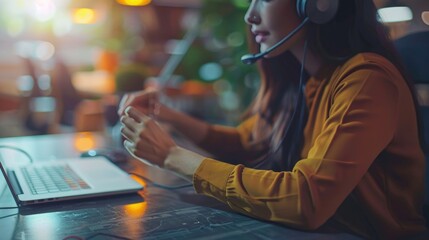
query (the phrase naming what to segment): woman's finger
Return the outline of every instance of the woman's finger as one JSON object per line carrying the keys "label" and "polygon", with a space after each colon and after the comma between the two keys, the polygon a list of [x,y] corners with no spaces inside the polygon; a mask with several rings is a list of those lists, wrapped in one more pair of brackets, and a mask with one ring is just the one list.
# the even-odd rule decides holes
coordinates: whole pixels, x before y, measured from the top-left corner
{"label": "woman's finger", "polygon": [[130,129],[132,131],[137,132],[135,131],[140,131],[144,126],[144,124],[142,123],[138,123],[135,119],[125,115],[120,118],[120,120],[121,124],[126,127]]}
{"label": "woman's finger", "polygon": [[144,90],[132,93],[125,94],[121,99],[120,103],[118,107],[118,114],[120,115],[124,114],[125,110],[128,106],[133,106],[138,107],[142,109],[149,109],[154,108],[150,105],[153,105],[153,101],[157,102],[159,97],[158,96],[158,90],[157,90],[153,88],[148,88]]}
{"label": "woman's finger", "polygon": [[132,142],[128,140],[125,140],[124,143],[124,147],[126,147],[128,151],[129,150],[130,152],[134,152],[135,150],[135,144]]}
{"label": "woman's finger", "polygon": [[124,142],[124,146],[129,153],[135,158],[138,159],[144,163],[150,166],[155,166],[154,164],[149,161],[145,159],[144,154],[144,152],[140,150],[136,149],[135,145],[133,143],[126,140]]}
{"label": "woman's finger", "polygon": [[126,103],[128,98],[128,94],[125,94],[121,99],[118,106],[118,110],[117,112],[120,117],[123,113],[125,109]]}
{"label": "woman's finger", "polygon": [[127,140],[131,142],[135,142],[138,137],[135,132],[134,132],[128,128],[127,127],[123,127],[121,130],[122,137],[123,135]]}
{"label": "woman's finger", "polygon": [[134,150],[143,153],[143,155],[139,155],[140,157],[145,155],[149,153],[154,154],[155,152],[153,147],[154,143],[152,138],[151,137],[144,134],[144,131],[138,132],[137,133],[125,127],[121,129],[121,132],[128,142],[127,144],[132,146]]}
{"label": "woman's finger", "polygon": [[126,116],[128,116],[135,120],[136,122],[141,123],[145,123],[151,120],[151,118],[140,111],[139,112],[136,108],[129,106],[128,106],[125,111]]}

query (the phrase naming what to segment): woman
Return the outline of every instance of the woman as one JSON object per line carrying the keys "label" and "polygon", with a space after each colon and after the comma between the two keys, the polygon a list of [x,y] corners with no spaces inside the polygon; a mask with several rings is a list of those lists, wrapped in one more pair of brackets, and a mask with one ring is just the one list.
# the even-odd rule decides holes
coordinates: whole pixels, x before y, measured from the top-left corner
{"label": "woman", "polygon": [[[232,209],[247,215],[301,229],[312,230],[328,225],[336,226],[366,238],[396,239],[417,236],[426,230],[422,215],[424,167],[424,156],[420,146],[416,104],[410,82],[405,79],[388,39],[376,17],[376,8],[371,0],[340,0],[337,12],[331,21],[323,24],[309,23],[288,41],[260,60],[261,86],[254,102],[249,109],[246,119],[236,128],[207,124],[169,108],[157,101],[157,92],[149,90],[126,96],[123,100],[119,111],[123,127],[122,131],[127,149],[138,157],[179,173],[192,180],[196,191],[213,197],[229,205]],[[250,46],[262,52],[267,50],[298,26],[302,19],[296,11],[296,0],[252,0],[245,17],[253,36]],[[177,146],[170,136],[156,122],[167,122],[214,156],[217,160],[205,157]]]}

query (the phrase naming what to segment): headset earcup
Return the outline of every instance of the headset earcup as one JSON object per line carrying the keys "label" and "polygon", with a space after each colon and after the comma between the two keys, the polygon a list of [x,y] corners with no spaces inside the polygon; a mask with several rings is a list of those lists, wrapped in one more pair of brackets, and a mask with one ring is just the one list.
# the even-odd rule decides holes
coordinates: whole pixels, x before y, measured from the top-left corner
{"label": "headset earcup", "polygon": [[318,24],[323,24],[328,22],[334,18],[338,10],[339,0],[297,0],[297,11],[299,16],[303,18],[308,17],[311,22]]}

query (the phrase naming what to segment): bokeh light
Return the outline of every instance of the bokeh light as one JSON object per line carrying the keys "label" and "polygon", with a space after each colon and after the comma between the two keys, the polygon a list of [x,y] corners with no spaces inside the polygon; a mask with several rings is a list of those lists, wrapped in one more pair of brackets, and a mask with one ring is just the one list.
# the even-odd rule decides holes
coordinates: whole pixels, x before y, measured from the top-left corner
{"label": "bokeh light", "polygon": [[123,5],[130,6],[143,6],[147,5],[151,3],[151,0],[117,0],[117,2]]}
{"label": "bokeh light", "polygon": [[246,8],[249,6],[249,0],[233,0],[233,2],[236,7],[245,9]]}
{"label": "bokeh light", "polygon": [[56,11],[56,7],[55,3],[51,0],[36,0],[32,3],[34,4],[33,8],[27,10],[33,15],[35,19],[41,22],[45,22],[51,20],[55,15]]}
{"label": "bokeh light", "polygon": [[215,82],[213,85],[214,92],[219,95],[220,95],[224,92],[231,91],[232,89],[231,83],[223,79],[220,80]]}
{"label": "bokeh light", "polygon": [[37,44],[35,49],[34,50],[34,57],[37,59],[44,61],[51,59],[55,53],[55,48],[53,44],[49,42],[46,42],[42,41]]}
{"label": "bokeh light", "polygon": [[230,91],[224,91],[220,96],[220,105],[223,109],[231,111],[237,110],[238,109],[240,105],[240,101],[239,97],[236,92]]}
{"label": "bokeh light", "polygon": [[94,134],[90,132],[81,132],[76,135],[74,141],[74,145],[77,151],[82,152],[87,151],[96,147],[96,142]]}
{"label": "bokeh light", "polygon": [[20,56],[24,58],[32,58],[44,61],[51,59],[55,54],[55,48],[53,44],[49,42],[43,41],[20,41],[15,44],[15,52],[16,52],[18,56]]}
{"label": "bokeh light", "polygon": [[6,27],[6,31],[11,37],[15,37],[22,33],[24,31],[25,23],[24,19],[20,18],[15,18],[11,19],[8,19],[8,23]]}
{"label": "bokeh light", "polygon": [[72,28],[72,22],[69,15],[60,15],[62,16],[57,16],[55,21],[53,23],[52,29],[55,36],[61,37],[71,32]]}
{"label": "bokeh light", "polygon": [[405,6],[399,6],[397,7],[388,7],[379,9],[378,12],[380,19],[381,22],[386,23],[400,22],[412,20],[413,18],[413,14],[410,8]]}
{"label": "bokeh light", "polygon": [[24,96],[28,96],[30,95],[34,85],[34,81],[31,75],[22,75],[18,77],[17,82],[17,86],[19,90]]}
{"label": "bokeh light", "polygon": [[229,34],[227,38],[227,44],[232,47],[238,47],[244,44],[245,40],[245,39],[242,33],[240,32],[234,32],[230,34]]}
{"label": "bokeh light", "polygon": [[429,25],[429,11],[424,11],[423,13],[422,11],[421,18],[422,16],[422,21],[427,25]]}
{"label": "bokeh light", "polygon": [[199,74],[202,80],[209,81],[213,81],[218,79],[222,76],[223,72],[223,70],[220,64],[212,62],[210,62],[202,65],[199,70]]}
{"label": "bokeh light", "polygon": [[92,24],[96,23],[97,19],[96,11],[94,9],[88,8],[78,8],[73,10],[73,21],[78,24]]}

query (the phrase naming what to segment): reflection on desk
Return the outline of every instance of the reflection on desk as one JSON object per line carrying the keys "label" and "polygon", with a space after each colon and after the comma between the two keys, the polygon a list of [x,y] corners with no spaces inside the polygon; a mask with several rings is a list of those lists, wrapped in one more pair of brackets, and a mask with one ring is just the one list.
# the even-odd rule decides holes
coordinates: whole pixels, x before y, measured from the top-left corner
{"label": "reflection on desk", "polygon": [[[238,239],[275,239],[279,238],[296,239],[360,239],[344,233],[317,233],[303,232],[267,222],[257,220],[233,212],[225,205],[211,198],[196,194],[191,186],[174,190],[170,190],[156,187],[148,182],[144,190],[136,194],[91,199],[51,204],[36,207],[16,209],[0,210],[0,231],[5,239]],[[73,142],[75,134],[68,135],[55,135],[32,137],[26,137],[25,143],[14,138],[1,139],[0,144],[7,142],[14,142],[26,150],[30,143],[41,143],[40,139],[45,139],[45,143],[53,144],[45,149],[55,155],[60,148],[71,156],[78,153]],[[152,181],[163,179],[164,184],[180,180],[171,173],[159,168],[147,166],[137,160],[131,160],[120,166],[128,171],[144,174]],[[8,190],[0,198],[0,206],[10,206],[14,204],[13,198]],[[96,145],[103,147],[109,142],[107,137],[98,136]],[[70,143],[66,144],[61,140],[69,139]],[[34,158],[40,161],[40,156]]]}

